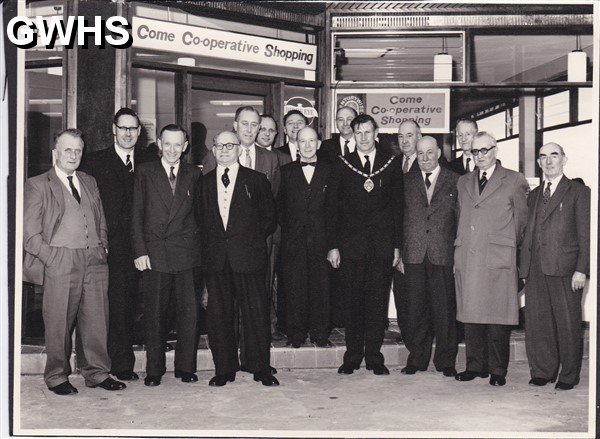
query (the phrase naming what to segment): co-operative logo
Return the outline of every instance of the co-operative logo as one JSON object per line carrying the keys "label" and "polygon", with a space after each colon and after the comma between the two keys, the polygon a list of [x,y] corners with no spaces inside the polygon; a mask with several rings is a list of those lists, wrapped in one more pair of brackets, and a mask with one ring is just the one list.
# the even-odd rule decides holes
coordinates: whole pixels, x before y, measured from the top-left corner
{"label": "co-operative logo", "polygon": [[359,96],[355,95],[351,95],[345,97],[338,102],[338,108],[345,107],[349,107],[355,110],[357,114],[361,114],[365,112],[365,105],[363,101]]}
{"label": "co-operative logo", "polygon": [[298,110],[304,114],[309,120],[308,124],[310,125],[315,117],[318,117],[318,113],[314,106],[308,99],[301,97],[291,97],[286,103],[284,107],[284,113],[288,114],[287,113],[292,110]]}

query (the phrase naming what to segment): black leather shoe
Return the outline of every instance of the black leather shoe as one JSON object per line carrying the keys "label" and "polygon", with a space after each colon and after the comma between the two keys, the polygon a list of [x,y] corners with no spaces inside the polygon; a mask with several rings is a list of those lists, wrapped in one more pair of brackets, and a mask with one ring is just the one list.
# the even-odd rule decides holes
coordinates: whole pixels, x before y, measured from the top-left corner
{"label": "black leather shoe", "polygon": [[486,372],[478,372],[468,371],[469,370],[459,373],[455,376],[455,379],[459,381],[470,381],[478,377],[481,378],[486,378],[490,375]]}
{"label": "black leather shoe", "polygon": [[332,342],[328,339],[319,339],[315,341],[314,340],[315,345],[320,348],[326,348],[333,347],[333,346]]}
{"label": "black leather shoe", "polygon": [[51,387],[48,389],[58,395],[62,395],[77,394],[78,390],[73,386],[71,384],[68,380],[54,387]]}
{"label": "black leather shoe", "polygon": [[445,377],[455,377],[457,374],[457,372],[455,368],[453,367],[445,367],[438,371],[441,372],[442,372]]}
{"label": "black leather shoe", "polygon": [[277,386],[280,384],[278,380],[269,372],[260,372],[254,374],[254,381],[259,381],[265,386]]}
{"label": "black leather shoe", "polygon": [[109,377],[100,383],[93,386],[91,387],[95,388],[99,387],[109,391],[113,391],[122,390],[126,388],[126,387],[125,383],[115,380]]}
{"label": "black leather shoe", "polygon": [[125,372],[121,372],[113,374],[118,380],[125,381],[134,381],[139,379],[139,377],[135,372],[131,371],[123,371]]}
{"label": "black leather shoe", "polygon": [[[246,365],[240,365],[240,371],[245,372],[251,373],[251,372],[247,367]],[[270,373],[274,375],[278,373],[277,369],[271,366],[269,366]]]}
{"label": "black leather shoe", "polygon": [[144,380],[144,384],[151,387],[158,386],[161,384],[161,376],[156,376],[148,375]]}
{"label": "black leather shoe", "polygon": [[218,387],[223,386],[227,384],[227,382],[234,382],[235,380],[236,373],[234,371],[233,373],[214,376],[209,382],[209,386],[214,386]]}
{"label": "black leather shoe", "polygon": [[574,386],[573,384],[569,384],[559,381],[558,381],[555,386],[555,389],[560,390],[570,390],[574,388]]}
{"label": "black leather shoe", "polygon": [[492,373],[489,382],[489,384],[493,386],[503,386],[506,384],[506,380],[505,377],[493,374]]}
{"label": "black leather shoe", "polygon": [[413,375],[418,371],[425,371],[428,369],[421,369],[411,365],[408,365],[401,369],[401,373],[407,375]]}
{"label": "black leather shoe", "polygon": [[375,375],[389,375],[390,373],[388,369],[385,365],[381,364],[382,365],[366,366],[367,371],[368,370],[372,370]]}
{"label": "black leather shoe", "polygon": [[536,386],[544,386],[548,384],[549,382],[553,382],[553,380],[542,378],[531,378],[529,382],[529,385]]}
{"label": "black leather shoe", "polygon": [[169,343],[165,343],[164,346],[164,350],[165,352],[169,352],[173,350],[174,349],[173,345]]}
{"label": "black leather shoe", "polygon": [[355,366],[345,363],[338,368],[338,374],[351,374],[355,371],[353,370],[357,370],[361,367],[359,366]]}
{"label": "black leather shoe", "polygon": [[193,382],[197,382],[198,378],[196,374],[194,373],[184,372],[176,369],[174,372],[175,378],[181,378],[182,382],[188,383]]}

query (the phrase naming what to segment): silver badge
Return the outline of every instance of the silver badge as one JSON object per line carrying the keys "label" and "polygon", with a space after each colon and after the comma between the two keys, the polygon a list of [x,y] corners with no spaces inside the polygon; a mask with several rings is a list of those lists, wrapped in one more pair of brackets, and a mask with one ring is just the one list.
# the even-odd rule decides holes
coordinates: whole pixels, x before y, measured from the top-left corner
{"label": "silver badge", "polygon": [[374,188],[374,184],[372,180],[370,178],[366,178],[368,179],[364,182],[364,189],[368,192],[370,193]]}

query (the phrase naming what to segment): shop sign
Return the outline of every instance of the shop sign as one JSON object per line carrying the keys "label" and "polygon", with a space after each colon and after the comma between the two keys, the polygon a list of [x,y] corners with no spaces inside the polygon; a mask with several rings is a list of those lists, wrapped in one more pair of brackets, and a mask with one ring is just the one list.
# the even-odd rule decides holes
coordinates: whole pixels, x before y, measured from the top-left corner
{"label": "shop sign", "polygon": [[318,117],[318,113],[314,106],[312,102],[307,99],[303,97],[292,97],[285,103],[284,110],[284,114],[285,114],[292,110],[297,110],[301,112],[308,120],[308,125],[310,125],[315,117]]}
{"label": "shop sign", "polygon": [[449,89],[362,89],[349,91],[345,90],[336,93],[336,109],[346,105],[353,108],[359,113],[365,113],[371,115],[378,124],[380,133],[397,133],[400,123],[406,120],[415,120],[420,126],[423,133],[448,133],[450,129],[449,122],[449,108],[450,93]]}
{"label": "shop sign", "polygon": [[180,53],[190,56],[199,56],[219,58],[311,70],[316,70],[316,59],[317,49],[315,45],[280,40],[200,27],[174,23],[137,17],[133,17],[132,23],[133,43],[133,48]]}

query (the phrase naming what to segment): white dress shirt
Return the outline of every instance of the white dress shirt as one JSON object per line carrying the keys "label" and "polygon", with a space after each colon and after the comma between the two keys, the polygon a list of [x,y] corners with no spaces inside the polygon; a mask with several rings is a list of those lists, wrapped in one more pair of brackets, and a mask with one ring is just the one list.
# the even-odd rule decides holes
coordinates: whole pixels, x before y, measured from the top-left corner
{"label": "white dress shirt", "polygon": [[[68,175],[57,166],[54,166],[55,171],[58,177],[68,190],[70,192],[72,192],[70,186],[69,181],[67,177]],[[72,175],[73,177],[73,183],[79,194],[81,197],[81,189],[77,174],[75,170]]]}
{"label": "white dress shirt", "polygon": [[354,151],[356,147],[356,144],[354,136],[349,139],[345,139],[341,136],[339,138],[340,149],[340,153],[343,157],[344,153],[344,147],[346,140],[349,140],[348,145],[349,153],[355,152]]}
{"label": "white dress shirt", "polygon": [[290,155],[292,159],[292,161],[295,161],[298,154],[298,150],[296,144],[291,142],[292,141],[288,141],[289,151],[290,149]]}
{"label": "white dress shirt", "polygon": [[466,171],[467,167],[467,159],[470,159],[469,166],[469,172],[474,170],[475,168],[475,164],[473,155],[467,156],[464,152],[462,156],[463,167]]}
{"label": "white dress shirt", "polygon": [[161,163],[163,167],[164,168],[168,178],[170,178],[171,168],[171,167],[175,168],[173,170],[173,172],[176,178],[177,176],[180,163],[180,159],[176,164],[172,165],[165,161],[164,158],[161,158]]}
{"label": "white dress shirt", "polygon": [[436,182],[440,172],[440,166],[438,165],[434,170],[430,172],[429,180],[431,184],[429,188],[428,189],[425,183],[426,179],[426,175],[427,173],[421,170],[422,177],[425,185],[426,193],[428,201],[428,203],[431,203],[431,199],[434,191]]}
{"label": "white dress shirt", "polygon": [[556,189],[564,174],[561,174],[553,179],[545,179],[542,186],[542,192],[546,187],[548,182],[552,183],[550,186],[550,191],[551,195],[549,196],[552,196],[556,190]]}
{"label": "white dress shirt", "polygon": [[484,171],[479,170],[479,174],[478,175],[480,181],[482,176],[483,172],[486,172],[486,179],[489,181],[494,171],[496,166],[496,162],[494,162],[494,163],[491,167]]}
{"label": "white dress shirt", "polygon": [[[301,166],[303,172],[305,177],[306,181],[310,184],[315,171],[315,166]],[[316,160],[314,163],[315,163],[316,166]],[[301,160],[301,164],[303,163]]]}
{"label": "white dress shirt", "polygon": [[225,170],[225,166],[217,165],[216,171],[218,203],[220,215],[222,219],[224,228],[227,229],[228,220],[231,202],[240,165],[236,162],[228,167],[228,175],[230,182],[226,188],[221,180]]}
{"label": "white dress shirt", "polygon": [[248,150],[250,156],[251,164],[250,168],[254,170],[256,167],[256,150],[257,146],[254,144],[247,148],[244,146],[240,145],[240,149],[241,153],[239,159],[239,163],[243,166],[245,166],[246,162],[247,152]]}
{"label": "white dress shirt", "polygon": [[358,152],[359,157],[361,161],[363,169],[366,162],[365,156],[369,156],[370,165],[372,174],[374,171],[374,165],[375,159],[376,149],[372,149],[374,150],[367,154],[361,153],[363,152]]}
{"label": "white dress shirt", "polygon": [[405,162],[408,162],[408,166],[406,167],[407,171],[408,172],[411,168],[417,156],[416,152],[409,156],[408,157],[403,154],[403,158],[402,167],[403,171],[405,168]]}
{"label": "white dress shirt", "polygon": [[133,168],[134,156],[134,152],[135,148],[132,148],[128,150],[125,150],[115,143],[114,145],[115,147],[115,151],[126,166],[127,162],[127,156],[128,154],[131,162],[132,170]]}

